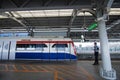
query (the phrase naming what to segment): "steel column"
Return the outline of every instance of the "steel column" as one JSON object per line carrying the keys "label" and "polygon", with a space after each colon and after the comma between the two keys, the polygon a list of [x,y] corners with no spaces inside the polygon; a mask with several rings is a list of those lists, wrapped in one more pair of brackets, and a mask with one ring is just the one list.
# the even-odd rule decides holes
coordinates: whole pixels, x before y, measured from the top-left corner
{"label": "steel column", "polygon": [[116,80],[116,71],[113,69],[112,68],[110,56],[109,47],[107,34],[106,30],[106,26],[104,18],[102,18],[100,17],[101,11],[97,13],[98,20],[97,18],[98,22],[98,29],[100,41],[101,52],[102,60],[102,65],[100,71],[100,75],[104,78],[110,80]]}
{"label": "steel column", "polygon": [[108,39],[106,31],[105,22],[104,20],[102,20],[98,21],[98,23],[99,35],[101,46],[100,44],[101,50],[102,60],[102,64],[103,70],[104,68],[107,72],[108,71],[112,70],[111,63],[111,61],[109,51],[109,45],[108,47],[109,43],[108,45]]}

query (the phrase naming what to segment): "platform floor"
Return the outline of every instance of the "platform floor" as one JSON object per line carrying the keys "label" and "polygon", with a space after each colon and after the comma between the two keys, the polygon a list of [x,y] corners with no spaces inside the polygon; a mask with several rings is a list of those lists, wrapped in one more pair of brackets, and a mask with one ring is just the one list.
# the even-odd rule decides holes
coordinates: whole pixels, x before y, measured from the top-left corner
{"label": "platform floor", "polygon": [[[54,76],[53,80],[104,80],[104,79],[100,77],[99,73],[99,69],[101,65],[91,65],[93,64],[93,61],[81,60],[82,61],[72,62],[49,62],[33,61],[0,61],[0,80],[44,80],[42,79],[47,80],[52,80],[48,78],[54,75],[52,74],[51,74],[48,72],[55,73]],[[117,72],[117,80],[120,80],[120,61],[112,61],[113,67]],[[99,63],[101,64],[101,62]]]}

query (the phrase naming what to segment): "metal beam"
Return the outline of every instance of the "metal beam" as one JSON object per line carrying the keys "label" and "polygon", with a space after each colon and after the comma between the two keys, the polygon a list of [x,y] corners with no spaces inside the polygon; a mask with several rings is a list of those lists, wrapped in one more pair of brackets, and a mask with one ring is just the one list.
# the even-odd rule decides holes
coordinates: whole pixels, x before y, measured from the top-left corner
{"label": "metal beam", "polygon": [[[12,13],[17,15],[25,22],[23,23],[27,23],[28,25],[28,22],[19,14],[15,11],[12,11]],[[31,25],[29,25],[29,26],[30,26]]]}
{"label": "metal beam", "polygon": [[10,18],[22,25],[27,31],[29,30],[27,26],[20,20],[19,20],[16,18],[14,16],[11,12],[6,12],[8,13],[1,13],[0,15]]}
{"label": "metal beam", "polygon": [[10,0],[9,0],[12,4],[13,5],[16,7],[20,7],[14,2],[16,1]]}
{"label": "metal beam", "polygon": [[95,15],[95,11],[94,11],[90,9],[85,9],[77,10],[79,9],[74,9],[72,13],[71,18],[69,24],[68,33],[68,37],[70,37],[70,33],[71,29],[70,29],[72,25],[74,20],[75,20],[75,18],[79,12],[90,12],[95,18],[96,16]]}
{"label": "metal beam", "polygon": [[70,21],[69,22],[70,27],[71,26],[74,20],[77,15],[78,11],[78,9],[74,9],[72,13]]}
{"label": "metal beam", "polygon": [[28,7],[20,8],[2,8],[1,7],[0,12],[11,11],[18,11],[31,10],[45,10],[58,9],[74,9],[72,8],[77,9],[81,9],[85,8],[90,9],[91,7],[91,5],[72,5],[70,6],[46,6],[36,7],[32,7],[26,8]]}
{"label": "metal beam", "polygon": [[21,8],[27,5],[30,1],[31,0],[27,0],[20,6]]}
{"label": "metal beam", "polygon": [[114,1],[115,0],[105,0],[104,4],[105,2],[104,6],[106,7],[104,9],[105,13],[104,11],[105,14],[104,15],[105,19],[109,17],[109,15],[108,15],[110,11],[110,9]]}
{"label": "metal beam", "polygon": [[86,8],[88,9],[82,9],[78,11],[78,13],[83,12],[88,12],[92,14],[94,18],[95,17],[96,19],[96,15],[94,10],[90,9]]}
{"label": "metal beam", "polygon": [[9,0],[11,3],[13,5],[17,8],[21,7],[19,8],[21,8],[27,5],[30,1],[31,0],[26,0],[22,5],[18,6],[15,2],[14,0]]}
{"label": "metal beam", "polygon": [[53,0],[47,0],[44,5],[44,6],[48,6],[52,1]]}
{"label": "metal beam", "polygon": [[67,36],[70,37],[71,25],[72,27],[73,21],[74,21],[76,16],[77,16],[78,9],[74,9],[71,16],[69,23],[68,32],[67,31]]}
{"label": "metal beam", "polygon": [[[22,26],[24,26],[30,35],[31,34],[31,36],[34,36],[32,35],[33,34],[33,27],[29,25],[29,23],[22,16],[15,12],[11,12],[17,15],[24,21],[24,23],[21,21],[21,22],[19,22]],[[27,23],[29,26],[26,26]],[[24,23],[26,23],[25,25]],[[17,21],[18,22],[18,21]]]}
{"label": "metal beam", "polygon": [[97,3],[97,12],[101,12],[101,14],[99,14],[99,20],[104,19],[106,20],[108,18],[109,20],[108,16],[109,17],[108,13],[110,12],[110,9],[112,5],[114,0],[104,0],[106,1],[102,0],[104,1],[99,0]]}
{"label": "metal beam", "polygon": [[120,19],[117,20],[113,22],[109,25],[107,26],[110,26],[106,29],[109,30],[115,26],[119,24],[120,24]]}
{"label": "metal beam", "polygon": [[[32,29],[37,32],[38,30],[38,32],[41,31],[41,32],[44,31],[42,32],[47,31],[52,31],[50,32],[54,31],[52,32],[56,31],[55,32],[59,31],[68,32],[68,28],[47,28],[49,29],[43,28],[45,29]],[[85,30],[81,28],[69,28],[71,32],[84,32],[89,33],[94,32],[98,32],[98,30],[94,30],[90,32],[87,30]],[[20,31],[23,32],[21,31],[26,31],[26,29],[22,29],[21,27],[21,29],[15,28],[13,29],[1,29],[4,31]]]}
{"label": "metal beam", "polygon": [[113,4],[114,0],[105,0],[104,5],[104,7],[109,8],[111,8],[112,4]]}
{"label": "metal beam", "polygon": [[[22,21],[17,19],[18,18],[15,18],[11,12],[9,12],[10,14],[10,16],[7,16],[10,18],[16,21],[22,25],[23,27],[27,28],[27,27]],[[9,15],[9,14],[8,14],[8,15]]]}
{"label": "metal beam", "polygon": [[70,1],[68,5],[72,5],[76,0],[71,0],[73,1]]}

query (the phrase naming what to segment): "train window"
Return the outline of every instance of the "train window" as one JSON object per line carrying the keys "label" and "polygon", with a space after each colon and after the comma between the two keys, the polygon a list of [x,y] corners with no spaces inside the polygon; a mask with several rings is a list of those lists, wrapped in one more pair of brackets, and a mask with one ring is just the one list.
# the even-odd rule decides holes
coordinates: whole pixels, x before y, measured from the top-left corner
{"label": "train window", "polygon": [[17,46],[15,47],[20,48],[28,48],[30,46],[27,44],[17,44]]}
{"label": "train window", "polygon": [[17,44],[16,47],[18,49],[22,48],[27,49],[32,49],[30,48],[36,49],[34,48],[38,49],[43,48],[48,46],[45,44]]}
{"label": "train window", "polygon": [[36,44],[36,48],[43,48],[48,46],[45,44]]}
{"label": "train window", "polygon": [[66,44],[55,44],[51,47],[56,48],[65,48],[69,46]]}
{"label": "train window", "polygon": [[48,46],[46,44],[36,44],[36,50],[44,51],[44,47],[45,48]]}
{"label": "train window", "polygon": [[29,44],[29,48],[35,48],[37,46],[34,44]]}

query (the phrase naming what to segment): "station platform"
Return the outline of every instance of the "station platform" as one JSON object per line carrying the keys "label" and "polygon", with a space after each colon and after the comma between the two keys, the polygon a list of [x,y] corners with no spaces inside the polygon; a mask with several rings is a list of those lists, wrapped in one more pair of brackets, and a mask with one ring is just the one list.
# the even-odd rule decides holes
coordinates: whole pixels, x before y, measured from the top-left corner
{"label": "station platform", "polygon": [[[72,62],[65,61],[63,62],[53,62],[45,61],[47,62],[39,61],[0,61],[0,80],[105,80],[102,77],[100,77],[99,70],[99,69],[101,65],[101,60],[99,65],[92,65],[94,61],[93,60],[87,61],[89,60],[78,60],[80,61]],[[116,71],[117,75],[117,80],[120,80],[120,62],[119,60],[115,60],[113,61],[112,62],[113,67]]]}

